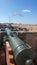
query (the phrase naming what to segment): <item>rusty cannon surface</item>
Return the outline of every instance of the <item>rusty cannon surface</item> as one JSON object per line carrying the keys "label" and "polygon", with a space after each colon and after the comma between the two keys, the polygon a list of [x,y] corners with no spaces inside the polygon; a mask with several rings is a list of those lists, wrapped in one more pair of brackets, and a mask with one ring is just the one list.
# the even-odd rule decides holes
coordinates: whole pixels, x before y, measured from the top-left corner
{"label": "rusty cannon surface", "polygon": [[32,52],[32,48],[26,43],[25,45],[24,42],[20,39],[19,39],[17,35],[12,31],[8,28],[5,29],[5,30],[8,37],[8,40],[14,54],[15,61],[17,65],[34,65],[33,61],[33,57],[31,56],[33,56]]}

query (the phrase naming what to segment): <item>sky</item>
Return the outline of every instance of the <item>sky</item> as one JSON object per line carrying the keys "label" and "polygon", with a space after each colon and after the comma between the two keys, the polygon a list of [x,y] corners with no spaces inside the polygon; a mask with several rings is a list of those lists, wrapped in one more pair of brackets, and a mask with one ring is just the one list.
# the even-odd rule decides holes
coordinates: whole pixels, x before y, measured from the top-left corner
{"label": "sky", "polygon": [[37,24],[37,0],[0,0],[0,23],[16,23],[29,24]]}

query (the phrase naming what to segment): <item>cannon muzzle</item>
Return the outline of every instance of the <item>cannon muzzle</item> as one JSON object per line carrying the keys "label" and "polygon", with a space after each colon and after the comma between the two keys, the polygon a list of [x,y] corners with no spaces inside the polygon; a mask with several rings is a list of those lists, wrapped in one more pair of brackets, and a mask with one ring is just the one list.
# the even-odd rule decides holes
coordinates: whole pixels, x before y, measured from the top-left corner
{"label": "cannon muzzle", "polygon": [[16,64],[19,65],[33,65],[32,52],[32,47],[30,46],[26,43],[25,43],[20,39],[19,39],[17,35],[13,33],[14,32],[9,29],[7,27],[5,30],[8,36],[9,42],[10,45],[13,51],[15,59]]}

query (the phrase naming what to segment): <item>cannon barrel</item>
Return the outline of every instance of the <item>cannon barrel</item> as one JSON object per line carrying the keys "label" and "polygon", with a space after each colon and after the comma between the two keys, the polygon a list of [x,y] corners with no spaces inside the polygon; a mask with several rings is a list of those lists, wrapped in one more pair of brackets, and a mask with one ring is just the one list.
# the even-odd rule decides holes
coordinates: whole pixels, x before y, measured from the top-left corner
{"label": "cannon barrel", "polygon": [[33,65],[32,52],[32,48],[26,43],[24,43],[21,39],[20,40],[16,34],[13,34],[15,33],[8,28],[5,29],[5,30],[8,36],[9,42],[10,45],[13,51],[15,59],[16,64],[19,65]]}

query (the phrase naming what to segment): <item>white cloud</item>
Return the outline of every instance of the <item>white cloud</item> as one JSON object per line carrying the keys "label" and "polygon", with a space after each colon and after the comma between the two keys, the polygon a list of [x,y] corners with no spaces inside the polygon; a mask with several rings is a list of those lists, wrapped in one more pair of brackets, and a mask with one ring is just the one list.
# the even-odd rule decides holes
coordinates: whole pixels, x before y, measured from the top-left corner
{"label": "white cloud", "polygon": [[13,16],[23,16],[20,14],[14,13]]}
{"label": "white cloud", "polygon": [[21,11],[23,12],[31,12],[31,10],[25,9],[23,10]]}

